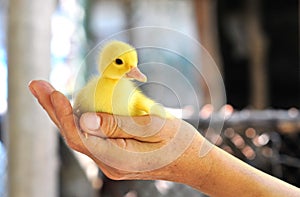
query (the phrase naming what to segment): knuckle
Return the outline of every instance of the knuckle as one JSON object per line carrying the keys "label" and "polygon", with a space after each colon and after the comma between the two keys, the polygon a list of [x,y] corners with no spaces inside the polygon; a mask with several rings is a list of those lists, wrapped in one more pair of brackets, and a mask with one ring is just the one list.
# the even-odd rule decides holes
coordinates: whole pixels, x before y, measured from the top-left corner
{"label": "knuckle", "polygon": [[65,138],[65,142],[67,145],[67,146],[76,151],[80,152],[84,152],[81,143],[78,143],[76,140],[68,138]]}
{"label": "knuckle", "polygon": [[118,123],[119,121],[117,116],[111,115],[105,115],[105,121],[102,121],[101,124],[101,130],[105,135],[109,137],[113,137],[116,133],[118,130]]}

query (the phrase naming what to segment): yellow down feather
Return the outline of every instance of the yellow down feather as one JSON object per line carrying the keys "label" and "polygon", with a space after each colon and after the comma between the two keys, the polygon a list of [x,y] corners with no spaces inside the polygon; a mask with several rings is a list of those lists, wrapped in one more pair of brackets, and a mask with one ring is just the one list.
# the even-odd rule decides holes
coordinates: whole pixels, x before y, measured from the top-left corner
{"label": "yellow down feather", "polygon": [[163,118],[171,116],[166,113],[163,107],[146,96],[139,90],[131,80],[134,79],[145,82],[147,77],[141,73],[137,67],[138,59],[136,50],[131,46],[123,42],[117,41],[112,41],[104,46],[100,54],[98,69],[100,73],[100,76],[92,78],[79,92],[76,97],[74,105],[75,113],[80,114],[86,112],[104,112],[112,114],[130,116],[137,116],[150,114],[157,115]]}

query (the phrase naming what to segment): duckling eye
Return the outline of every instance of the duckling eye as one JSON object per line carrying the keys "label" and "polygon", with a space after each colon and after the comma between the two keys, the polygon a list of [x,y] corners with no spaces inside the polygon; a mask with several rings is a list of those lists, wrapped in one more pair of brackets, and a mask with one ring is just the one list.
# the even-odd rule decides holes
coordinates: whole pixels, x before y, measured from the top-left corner
{"label": "duckling eye", "polygon": [[118,65],[122,65],[123,63],[123,62],[120,58],[116,58],[118,59],[115,59],[115,63]]}

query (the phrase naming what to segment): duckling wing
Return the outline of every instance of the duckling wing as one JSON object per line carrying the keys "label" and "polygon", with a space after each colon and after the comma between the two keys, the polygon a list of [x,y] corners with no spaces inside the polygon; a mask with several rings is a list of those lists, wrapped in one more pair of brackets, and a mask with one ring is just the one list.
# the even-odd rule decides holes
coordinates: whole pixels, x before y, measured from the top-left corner
{"label": "duckling wing", "polygon": [[168,114],[164,107],[160,104],[151,99],[145,95],[140,91],[137,91],[133,97],[134,101],[134,105],[133,114],[138,115],[142,115],[149,114],[158,116],[162,118],[170,118],[171,116],[172,115]]}

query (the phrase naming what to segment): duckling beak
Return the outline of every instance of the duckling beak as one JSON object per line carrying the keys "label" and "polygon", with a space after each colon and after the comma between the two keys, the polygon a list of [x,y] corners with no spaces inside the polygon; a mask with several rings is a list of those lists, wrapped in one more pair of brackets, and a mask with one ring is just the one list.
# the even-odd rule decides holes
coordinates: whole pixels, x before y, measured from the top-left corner
{"label": "duckling beak", "polygon": [[133,67],[127,74],[126,72],[126,76],[127,78],[131,78],[141,82],[145,82],[147,81],[147,77],[136,67]]}

